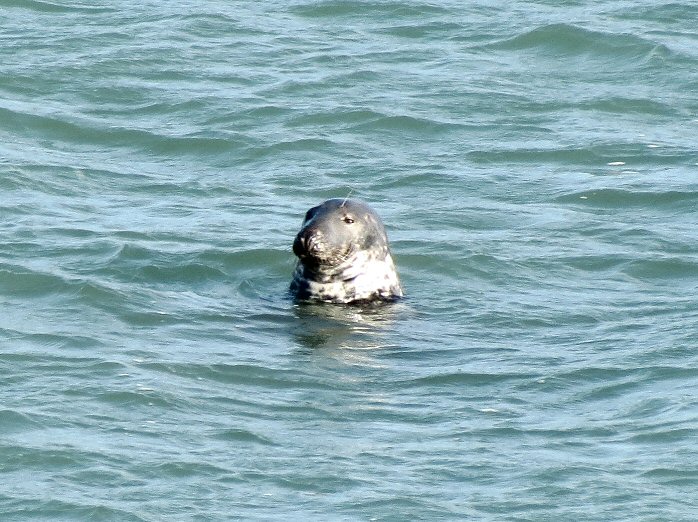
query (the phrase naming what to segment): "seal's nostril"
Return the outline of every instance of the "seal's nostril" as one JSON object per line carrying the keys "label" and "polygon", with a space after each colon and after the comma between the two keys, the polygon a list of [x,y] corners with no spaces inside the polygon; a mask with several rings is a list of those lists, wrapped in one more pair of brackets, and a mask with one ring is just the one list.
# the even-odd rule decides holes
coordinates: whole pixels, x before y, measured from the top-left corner
{"label": "seal's nostril", "polygon": [[300,257],[304,253],[305,249],[305,243],[304,238],[300,237],[302,236],[297,236],[294,241],[293,246],[293,251],[295,255]]}

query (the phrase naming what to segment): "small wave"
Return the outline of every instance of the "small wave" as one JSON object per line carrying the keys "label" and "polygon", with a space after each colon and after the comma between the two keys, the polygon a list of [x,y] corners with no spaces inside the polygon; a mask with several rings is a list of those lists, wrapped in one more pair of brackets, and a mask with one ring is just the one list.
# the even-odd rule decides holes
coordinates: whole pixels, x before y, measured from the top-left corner
{"label": "small wave", "polygon": [[461,23],[456,23],[449,21],[442,20],[423,23],[410,23],[388,28],[380,32],[398,37],[418,40],[423,39],[447,37],[451,35],[461,35],[464,31],[464,27]]}
{"label": "small wave", "polygon": [[605,112],[619,114],[643,114],[659,116],[672,116],[677,114],[677,109],[673,106],[656,99],[623,97],[615,96],[614,97],[596,98],[589,101],[584,101],[576,105],[579,109]]}
{"label": "small wave", "polygon": [[588,254],[590,255],[564,257],[560,257],[560,261],[569,267],[586,272],[605,272],[614,271],[630,262],[630,258],[626,256],[613,255],[615,256]]}
{"label": "small wave", "polygon": [[279,389],[289,388],[294,389],[300,388],[324,390],[333,388],[333,383],[324,383],[312,376],[305,377],[297,372],[293,371],[265,367],[257,365],[239,364],[217,364],[206,367],[205,373],[200,374],[208,379],[218,382],[237,385],[241,384]]}
{"label": "small wave", "polygon": [[552,24],[540,27],[487,46],[490,48],[516,51],[535,49],[555,55],[573,56],[587,54],[609,57],[616,59],[632,57],[644,57],[656,51],[659,44],[630,34],[615,34],[589,30],[575,25],[563,24]]}
{"label": "small wave", "polygon": [[557,201],[561,203],[574,203],[574,204],[594,207],[611,208],[650,207],[654,209],[661,208],[670,208],[687,205],[693,207],[698,200],[698,192],[675,191],[657,192],[651,192],[633,191],[621,189],[608,189],[603,189],[584,191],[558,197]]}
{"label": "small wave", "polygon": [[552,149],[530,148],[517,148],[519,149],[505,150],[471,151],[467,153],[468,158],[476,163],[483,164],[508,162],[519,163],[545,163],[578,164],[584,165],[601,163],[602,159],[591,149],[585,148]]}
{"label": "small wave", "polygon": [[11,432],[19,432],[27,430],[40,428],[42,424],[33,419],[32,416],[13,410],[3,409],[5,410],[0,410],[0,432],[4,434]]}
{"label": "small wave", "polygon": [[250,443],[268,446],[277,446],[277,444],[271,439],[248,430],[237,428],[218,430],[217,432],[213,433],[213,437],[217,439],[229,442],[234,442],[235,444],[244,443]]}
{"label": "small wave", "polygon": [[27,9],[43,13],[69,13],[76,12],[95,13],[114,12],[114,8],[84,4],[73,2],[69,5],[65,4],[61,4],[40,0],[10,0],[3,3],[3,8],[20,8]]}
{"label": "small wave", "polygon": [[125,146],[150,152],[171,155],[204,154],[216,154],[240,150],[249,145],[249,141],[239,134],[219,136],[202,133],[187,135],[168,135],[149,130],[116,126],[110,127],[97,126],[96,122],[82,120],[71,121],[72,117],[65,115],[52,115],[38,114],[0,107],[0,117],[8,128],[18,133],[25,133],[30,129],[35,133],[50,139],[86,144],[116,146]]}
{"label": "small wave", "polygon": [[334,126],[366,124],[376,121],[385,115],[372,110],[365,110],[334,110],[330,112],[312,113],[304,113],[290,119],[286,124],[288,127]]}
{"label": "small wave", "polygon": [[444,373],[413,379],[404,384],[420,387],[425,386],[466,386],[470,388],[482,386],[489,386],[512,381],[518,382],[531,380],[537,377],[537,375],[529,374],[507,373],[502,372],[489,374],[483,373],[475,373],[454,372],[450,373]]}
{"label": "small wave", "polygon": [[193,283],[211,280],[225,280],[226,274],[218,269],[201,263],[189,262],[189,263],[165,266],[149,265],[142,267],[137,270],[137,274],[141,280],[158,283]]}
{"label": "small wave", "polygon": [[165,462],[160,464],[155,467],[155,473],[159,476],[178,478],[189,477],[217,477],[228,473],[228,469],[198,461],[177,461],[173,462]]}
{"label": "small wave", "polygon": [[130,242],[121,246],[118,252],[101,267],[100,272],[117,275],[124,280],[160,283],[164,282],[169,283],[175,282],[192,283],[210,280],[221,280],[228,277],[225,271],[225,266],[239,268],[238,262],[242,259],[252,258],[246,264],[251,267],[259,266],[259,260],[264,258],[264,254],[257,254],[246,252],[240,253],[232,262],[223,251],[204,250],[200,252],[188,252],[176,254]]}
{"label": "small wave", "polygon": [[624,273],[637,279],[644,280],[670,280],[678,282],[683,281],[690,281],[698,272],[698,264],[693,260],[675,257],[664,257],[659,259],[645,259],[632,262],[624,269]]}
{"label": "small wave", "polygon": [[323,151],[328,151],[333,149],[336,145],[334,141],[329,139],[315,138],[303,138],[299,139],[287,140],[249,148],[247,153],[251,160],[255,160],[269,156],[273,156],[277,154],[286,152],[295,153],[301,153]]}
{"label": "small wave", "polygon": [[[642,476],[651,480],[654,482],[673,487],[685,487],[694,488],[696,484],[696,478],[698,472],[694,463],[689,469],[663,468],[654,468],[642,473]],[[663,434],[646,438],[645,440],[634,440],[643,443],[650,442],[663,444],[667,446],[671,445],[675,445],[677,441],[683,441],[690,442],[694,440],[695,434],[695,430],[691,429],[672,430],[667,434]]]}
{"label": "small wave", "polygon": [[69,280],[59,275],[51,273],[3,264],[0,267],[0,290],[3,294],[27,297],[37,297],[61,292],[72,291],[73,288]]}
{"label": "small wave", "polygon": [[401,2],[379,2],[343,0],[334,0],[327,2],[317,2],[301,4],[292,8],[291,12],[298,16],[306,18],[333,18],[338,17],[349,18],[353,17],[389,19],[412,18],[417,18],[435,14],[449,14],[448,10],[434,4]]}
{"label": "small wave", "polygon": [[93,399],[122,407],[136,407],[140,406],[149,407],[155,407],[168,409],[174,407],[176,401],[170,396],[145,387],[131,391],[127,390],[103,392],[101,393],[97,392],[93,395]]}
{"label": "small wave", "polygon": [[[114,508],[105,505],[97,504],[95,499],[88,502],[83,499],[79,502],[73,502],[62,500],[46,500],[46,495],[37,493],[35,498],[28,497],[12,502],[12,507],[2,509],[7,520],[118,520],[137,522],[145,522],[146,520],[132,512]],[[106,505],[110,501],[105,501]]]}
{"label": "small wave", "polygon": [[356,126],[354,130],[363,131],[383,131],[381,130],[433,134],[437,132],[450,130],[462,127],[462,124],[442,122],[427,118],[405,115],[386,115],[377,118],[373,121],[364,123]]}
{"label": "small wave", "polygon": [[626,3],[627,7],[620,7],[617,13],[618,17],[623,19],[638,20],[651,20],[653,24],[661,23],[668,27],[674,24],[693,24],[695,19],[695,4],[688,2],[659,2],[652,6],[650,2],[645,6]]}

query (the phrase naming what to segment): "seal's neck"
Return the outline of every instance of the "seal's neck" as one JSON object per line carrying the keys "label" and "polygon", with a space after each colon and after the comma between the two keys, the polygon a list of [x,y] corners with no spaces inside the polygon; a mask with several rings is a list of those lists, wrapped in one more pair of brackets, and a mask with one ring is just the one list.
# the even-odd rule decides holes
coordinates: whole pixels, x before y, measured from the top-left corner
{"label": "seal's neck", "polygon": [[303,264],[303,271],[304,277],[321,283],[337,282],[341,281],[348,282],[369,275],[379,267],[385,267],[389,270],[394,270],[394,264],[389,251],[382,251],[379,255],[375,252],[369,251],[359,251],[350,255],[339,263],[330,265],[326,264]]}

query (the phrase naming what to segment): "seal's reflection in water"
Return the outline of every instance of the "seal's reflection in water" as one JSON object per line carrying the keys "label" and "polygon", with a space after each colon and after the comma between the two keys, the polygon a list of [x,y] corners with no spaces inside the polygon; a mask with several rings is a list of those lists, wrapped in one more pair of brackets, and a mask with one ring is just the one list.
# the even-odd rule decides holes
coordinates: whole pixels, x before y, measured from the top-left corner
{"label": "seal's reflection in water", "polygon": [[294,313],[298,321],[294,334],[297,344],[307,350],[315,350],[323,348],[353,350],[374,350],[387,347],[386,336],[392,330],[401,310],[404,310],[404,303],[388,303],[357,305],[330,305],[322,303],[303,302],[294,305]]}

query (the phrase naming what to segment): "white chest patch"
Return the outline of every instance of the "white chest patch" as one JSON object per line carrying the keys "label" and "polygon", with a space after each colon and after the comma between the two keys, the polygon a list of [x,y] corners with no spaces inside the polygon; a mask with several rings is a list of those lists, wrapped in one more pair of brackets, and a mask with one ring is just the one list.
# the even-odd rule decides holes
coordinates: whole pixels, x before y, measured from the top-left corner
{"label": "white chest patch", "polygon": [[347,303],[355,301],[372,300],[393,300],[403,295],[401,287],[392,258],[389,253],[385,254],[381,251],[381,258],[370,251],[360,251],[337,267],[333,267],[332,272],[314,271],[307,269],[300,261],[297,265],[291,285],[291,289],[301,300],[315,300],[338,303]]}

